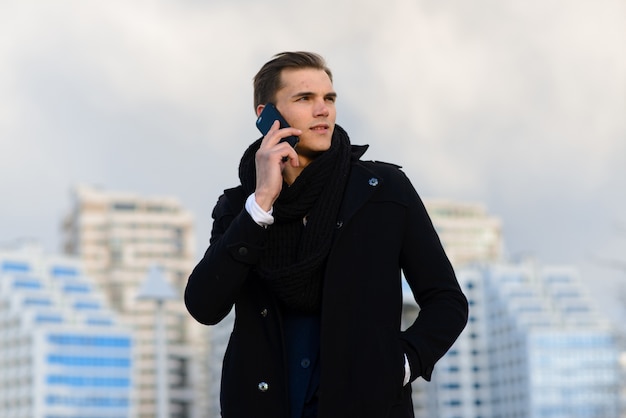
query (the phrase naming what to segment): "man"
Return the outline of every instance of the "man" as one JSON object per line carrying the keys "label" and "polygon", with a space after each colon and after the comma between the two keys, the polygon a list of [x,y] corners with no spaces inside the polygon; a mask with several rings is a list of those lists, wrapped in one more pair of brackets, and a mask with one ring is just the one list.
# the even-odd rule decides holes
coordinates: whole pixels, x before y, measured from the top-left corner
{"label": "man", "polygon": [[[240,186],[224,191],[213,212],[214,223],[209,248],[189,278],[185,294],[186,308],[200,323],[211,325],[220,322],[235,306],[235,322],[223,363],[221,394],[222,416],[235,418],[370,417],[413,417],[410,382],[420,376],[429,381],[435,363],[451,346],[467,322],[467,303],[418,194],[398,166],[359,160],[368,147],[351,145],[345,131],[335,123],[336,113],[332,75],[321,56],[306,52],[280,53],[262,67],[254,80],[254,102],[258,116],[267,103],[273,103],[291,127],[281,129],[278,122],[245,152],[239,166]],[[402,271],[421,309],[416,321],[401,333]],[[281,139],[294,135],[300,138],[295,149]]]}

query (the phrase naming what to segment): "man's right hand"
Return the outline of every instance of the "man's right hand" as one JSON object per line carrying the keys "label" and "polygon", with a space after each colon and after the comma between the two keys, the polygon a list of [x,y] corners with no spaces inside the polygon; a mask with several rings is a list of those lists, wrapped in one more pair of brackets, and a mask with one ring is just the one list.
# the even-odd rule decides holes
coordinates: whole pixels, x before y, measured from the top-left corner
{"label": "man's right hand", "polygon": [[279,129],[280,125],[278,121],[275,121],[265,137],[263,139],[255,157],[256,175],[256,181],[255,198],[258,205],[265,211],[269,211],[278,197],[282,188],[283,182],[283,171],[288,164],[295,168],[299,166],[299,160],[296,151],[286,142],[280,142],[281,139],[294,135],[298,136],[302,134],[300,130],[292,127]]}

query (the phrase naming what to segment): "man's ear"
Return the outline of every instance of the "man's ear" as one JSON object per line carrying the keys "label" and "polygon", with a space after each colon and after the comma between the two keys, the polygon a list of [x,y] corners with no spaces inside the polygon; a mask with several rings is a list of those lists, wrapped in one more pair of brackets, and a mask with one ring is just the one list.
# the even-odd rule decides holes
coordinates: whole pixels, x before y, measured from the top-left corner
{"label": "man's ear", "polygon": [[261,104],[257,106],[256,111],[257,117],[260,116],[261,113],[265,106],[264,104]]}

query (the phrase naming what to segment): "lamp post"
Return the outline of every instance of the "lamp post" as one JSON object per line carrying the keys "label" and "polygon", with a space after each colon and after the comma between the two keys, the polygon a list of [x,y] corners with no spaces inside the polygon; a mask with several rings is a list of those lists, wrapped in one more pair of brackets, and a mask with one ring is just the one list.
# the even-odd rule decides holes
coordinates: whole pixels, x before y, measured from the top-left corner
{"label": "lamp post", "polygon": [[155,321],[155,333],[157,381],[157,418],[169,418],[169,404],[167,370],[167,344],[166,327],[164,305],[166,300],[177,299],[177,293],[171,284],[167,282],[160,267],[153,265],[149,270],[145,280],[138,290],[136,298],[139,300],[152,300],[156,302]]}

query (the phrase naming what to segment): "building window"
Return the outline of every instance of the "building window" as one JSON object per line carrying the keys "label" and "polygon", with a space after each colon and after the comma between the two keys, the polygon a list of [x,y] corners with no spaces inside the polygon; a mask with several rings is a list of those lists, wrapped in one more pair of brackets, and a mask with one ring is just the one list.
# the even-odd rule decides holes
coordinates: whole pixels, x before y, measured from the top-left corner
{"label": "building window", "polygon": [[63,319],[61,315],[43,314],[41,314],[36,316],[35,321],[38,323],[62,323]]}
{"label": "building window", "polygon": [[105,336],[90,336],[72,335],[54,334],[49,336],[49,340],[52,344],[81,346],[102,347],[107,347],[128,348],[131,344],[131,340],[127,337]]}
{"label": "building window", "polygon": [[51,306],[52,304],[51,300],[42,298],[27,298],[24,300],[24,304],[27,305],[34,306],[32,305],[41,306]]}
{"label": "building window", "polygon": [[126,368],[130,367],[130,358],[114,358],[116,357],[109,358],[97,357],[58,355],[54,354],[48,356],[47,360],[49,364],[68,366],[89,367],[119,367]]}
{"label": "building window", "polygon": [[74,308],[78,310],[96,310],[100,309],[101,305],[97,302],[79,301],[78,301],[74,303]]}
{"label": "building window", "polygon": [[186,358],[179,357],[175,357],[170,359],[170,363],[175,363],[174,372],[177,377],[177,381],[173,382],[171,386],[176,388],[180,388],[188,386],[188,362]]}
{"label": "building window", "polygon": [[49,405],[64,405],[71,406],[94,407],[127,407],[130,403],[128,398],[88,397],[62,396],[63,395],[50,395],[46,397],[46,403]]}
{"label": "building window", "polygon": [[96,377],[78,376],[56,375],[51,375],[47,377],[47,383],[54,385],[59,385],[75,387],[109,387],[126,388],[130,387],[130,379],[117,377]]}
{"label": "building window", "polygon": [[50,270],[51,275],[56,277],[63,276],[69,276],[73,277],[78,276],[79,272],[75,267],[69,266],[52,266]]}
{"label": "building window", "polygon": [[42,287],[41,283],[37,280],[31,279],[20,279],[14,281],[13,286],[15,288],[23,288],[34,289],[38,289],[42,288]]}
{"label": "building window", "polygon": [[6,272],[28,272],[30,271],[30,267],[28,263],[15,261],[14,261],[7,260],[2,262],[0,266],[0,270]]}
{"label": "building window", "polygon": [[113,321],[107,318],[90,318],[85,322],[89,325],[106,326],[108,326],[113,325]]}
{"label": "building window", "polygon": [[136,205],[135,203],[127,202],[117,202],[112,205],[112,209],[115,211],[135,211],[136,209]]}
{"label": "building window", "polygon": [[174,418],[188,418],[191,416],[190,411],[190,406],[189,402],[176,400],[171,403],[172,407],[171,416]]}
{"label": "building window", "polygon": [[67,293],[89,293],[91,290],[90,286],[86,284],[68,284],[63,287],[63,291]]}

